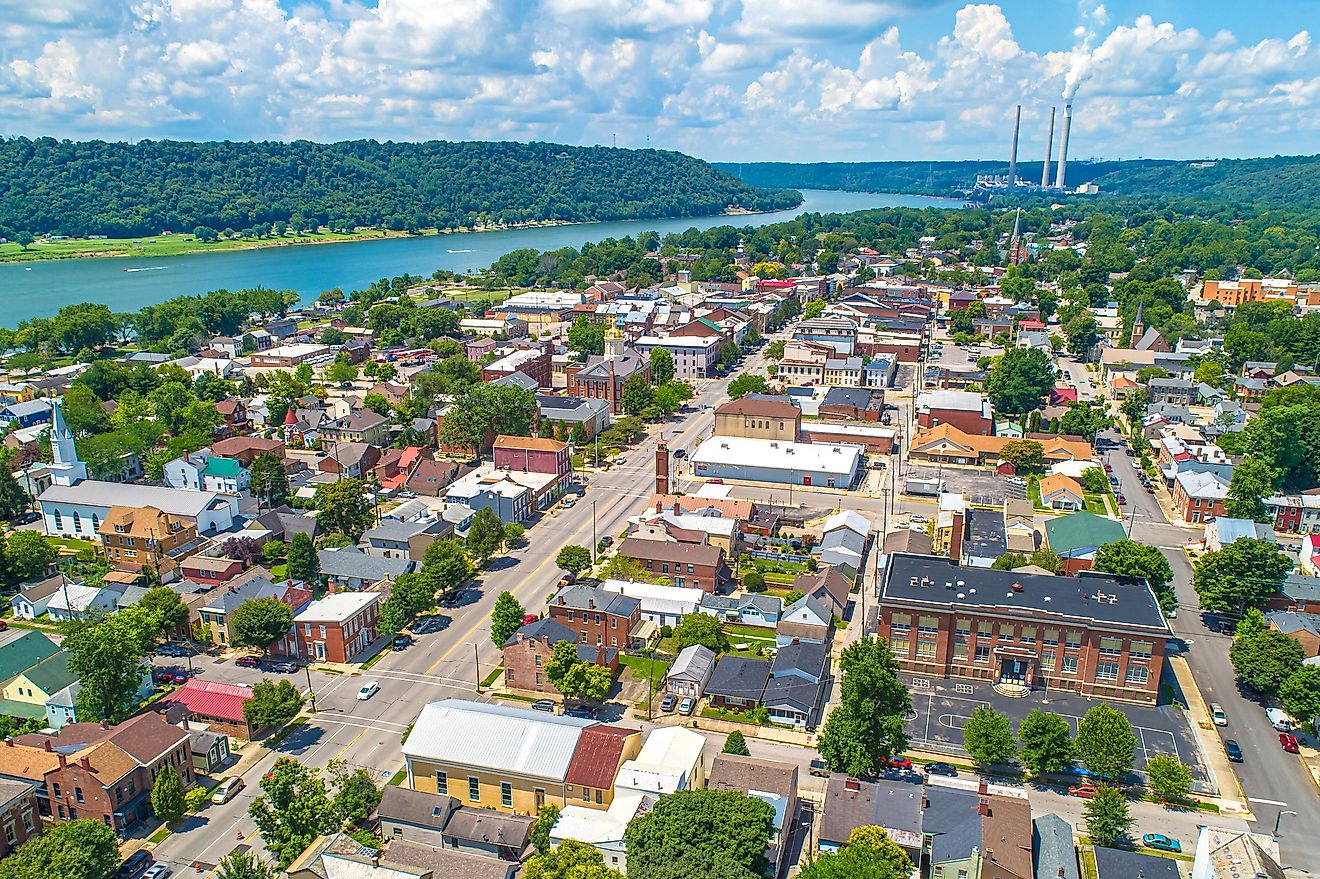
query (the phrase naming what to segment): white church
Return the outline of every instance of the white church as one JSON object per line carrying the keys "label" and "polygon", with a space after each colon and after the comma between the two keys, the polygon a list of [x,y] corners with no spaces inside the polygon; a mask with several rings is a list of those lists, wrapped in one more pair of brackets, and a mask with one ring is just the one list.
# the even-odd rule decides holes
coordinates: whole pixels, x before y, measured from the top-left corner
{"label": "white church", "polygon": [[86,464],[78,458],[74,437],[63,419],[61,405],[52,406],[51,444],[53,461],[47,468],[53,482],[37,499],[47,535],[96,541],[100,524],[113,506],[125,506],[133,508],[153,507],[171,515],[183,517],[195,523],[199,534],[215,534],[233,529],[239,510],[238,495],[111,482],[89,479]]}

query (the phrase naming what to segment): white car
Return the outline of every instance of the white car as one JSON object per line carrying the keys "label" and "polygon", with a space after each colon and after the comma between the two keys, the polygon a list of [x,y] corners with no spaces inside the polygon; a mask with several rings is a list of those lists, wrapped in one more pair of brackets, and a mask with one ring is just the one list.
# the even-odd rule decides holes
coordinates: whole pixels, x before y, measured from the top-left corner
{"label": "white car", "polygon": [[1217,703],[1212,703],[1210,707],[1210,711],[1213,723],[1217,726],[1227,726],[1228,720],[1226,713],[1222,707]]}
{"label": "white car", "polygon": [[927,522],[927,518],[921,514],[913,514],[909,516],[909,522],[915,524],[924,524]]}
{"label": "white car", "polygon": [[369,699],[376,694],[380,690],[380,686],[378,682],[369,682],[361,686],[356,697],[360,701],[364,701]]}
{"label": "white car", "polygon": [[172,870],[167,864],[156,863],[143,873],[142,879],[164,879],[171,875]]}

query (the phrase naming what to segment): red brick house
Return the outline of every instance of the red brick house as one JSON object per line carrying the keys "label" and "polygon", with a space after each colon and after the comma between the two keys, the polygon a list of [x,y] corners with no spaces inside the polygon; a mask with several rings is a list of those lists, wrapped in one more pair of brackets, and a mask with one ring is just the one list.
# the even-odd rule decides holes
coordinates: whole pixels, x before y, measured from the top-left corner
{"label": "red brick house", "polygon": [[1173,503],[1183,521],[1192,524],[1202,524],[1227,514],[1225,505],[1228,493],[1228,480],[1210,472],[1184,472],[1178,474],[1174,481],[1172,492]]}
{"label": "red brick house", "polygon": [[235,431],[246,429],[249,423],[246,407],[241,400],[222,400],[215,403],[215,407],[223,419],[225,424]]}
{"label": "red brick house", "polygon": [[634,632],[641,623],[640,600],[581,584],[572,584],[559,590],[548,604],[548,617],[575,633],[579,644],[622,649],[628,647]]}
{"label": "red brick house", "polygon": [[41,814],[59,821],[86,818],[103,822],[120,834],[151,815],[150,794],[159,772],[177,771],[186,790],[194,781],[188,731],[169,724],[157,713],[145,713],[109,729],[94,723],[67,724],[57,735],[31,734],[8,740],[0,749],[0,776],[30,780],[39,785],[38,802]]}
{"label": "red brick house", "polygon": [[619,649],[579,642],[579,633],[553,618],[542,618],[519,629],[503,646],[505,681],[507,688],[540,692],[557,692],[545,674],[545,667],[549,664],[554,645],[562,641],[576,644],[580,660],[607,667],[617,675],[619,664]]}
{"label": "red brick house", "polygon": [[929,429],[943,424],[949,424],[970,435],[977,436],[988,436],[993,434],[994,428],[993,410],[988,399],[978,392],[939,390],[919,393],[916,403],[917,420],[920,427]]}
{"label": "red brick house", "polygon": [[717,546],[699,544],[637,539],[629,537],[620,544],[618,553],[638,561],[648,572],[664,577],[672,585],[681,587],[698,588],[707,593],[714,593],[727,576],[723,549]]}
{"label": "red brick house", "polygon": [[532,347],[518,349],[484,366],[482,370],[482,382],[492,382],[505,377],[515,372],[520,372],[532,379],[541,388],[550,388],[552,384],[552,359],[550,346],[532,342]]}
{"label": "red brick house", "polygon": [[563,477],[567,476],[571,469],[568,444],[557,440],[534,437],[500,435],[495,438],[493,449],[495,468],[517,471],[553,474]]}
{"label": "red brick house", "polygon": [[0,839],[0,858],[8,856],[15,848],[41,832],[42,826],[35,783],[27,780],[0,779],[0,824],[3,828],[3,835]]}
{"label": "red brick house", "polygon": [[185,559],[181,565],[182,577],[202,584],[217,585],[228,581],[242,572],[244,567],[241,561],[221,557],[198,554]]}
{"label": "red brick house", "polygon": [[378,592],[335,592],[314,601],[294,617],[294,636],[297,640],[298,655],[305,660],[352,663],[378,638],[378,619],[382,594]]}

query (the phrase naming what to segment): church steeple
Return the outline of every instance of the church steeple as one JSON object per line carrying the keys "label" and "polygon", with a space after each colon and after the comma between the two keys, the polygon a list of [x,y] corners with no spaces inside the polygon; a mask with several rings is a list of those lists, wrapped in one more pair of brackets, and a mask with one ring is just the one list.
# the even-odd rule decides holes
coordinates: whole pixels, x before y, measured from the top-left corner
{"label": "church steeple", "polygon": [[51,400],[52,425],[50,435],[53,461],[48,467],[54,485],[74,485],[88,478],[87,466],[78,458],[74,436],[63,418],[61,400]]}

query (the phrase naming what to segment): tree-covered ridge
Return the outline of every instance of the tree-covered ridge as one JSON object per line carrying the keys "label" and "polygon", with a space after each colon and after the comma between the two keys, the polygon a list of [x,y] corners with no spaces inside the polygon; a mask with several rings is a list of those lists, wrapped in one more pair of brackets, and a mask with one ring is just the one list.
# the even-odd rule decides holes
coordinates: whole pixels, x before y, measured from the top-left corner
{"label": "tree-covered ridge", "polygon": [[137,143],[13,138],[0,141],[0,234],[24,232],[129,237],[205,227],[241,231],[285,221],[296,228],[374,226],[402,229],[539,221],[580,221],[709,215],[733,206],[753,210],[787,208],[802,202],[797,192],[759,190],[700,160],[672,151],[576,147],[545,143],[465,142],[382,143],[364,140],[327,143],[141,141]]}
{"label": "tree-covered ridge", "polygon": [[[1305,208],[1320,200],[1320,155],[1191,161],[1159,160],[1097,161],[1069,160],[1066,180],[1070,187],[1093,181],[1104,194],[1131,196],[1191,199],[1201,202],[1220,202],[1240,208]],[[952,195],[973,185],[978,174],[1007,174],[1007,162],[1000,161],[813,163],[716,163],[718,167],[755,186],[880,191],[929,195]],[[1040,160],[1018,163],[1020,180],[1040,181],[1042,166]]]}
{"label": "tree-covered ridge", "polygon": [[[1007,161],[970,160],[923,162],[917,161],[793,163],[714,163],[717,168],[727,171],[754,186],[764,186],[856,191],[877,191],[939,196],[948,196],[974,185],[977,175],[1007,175]],[[1181,164],[1167,160],[1105,161],[1097,162],[1070,160],[1068,164],[1068,184],[1072,186],[1131,169],[1147,170],[1153,173],[1164,166]],[[1018,175],[1021,180],[1037,182],[1041,179],[1042,161],[1018,161]],[[1031,146],[1023,144],[1023,156],[1031,151]],[[1051,182],[1055,172],[1055,164],[1051,161]]]}

